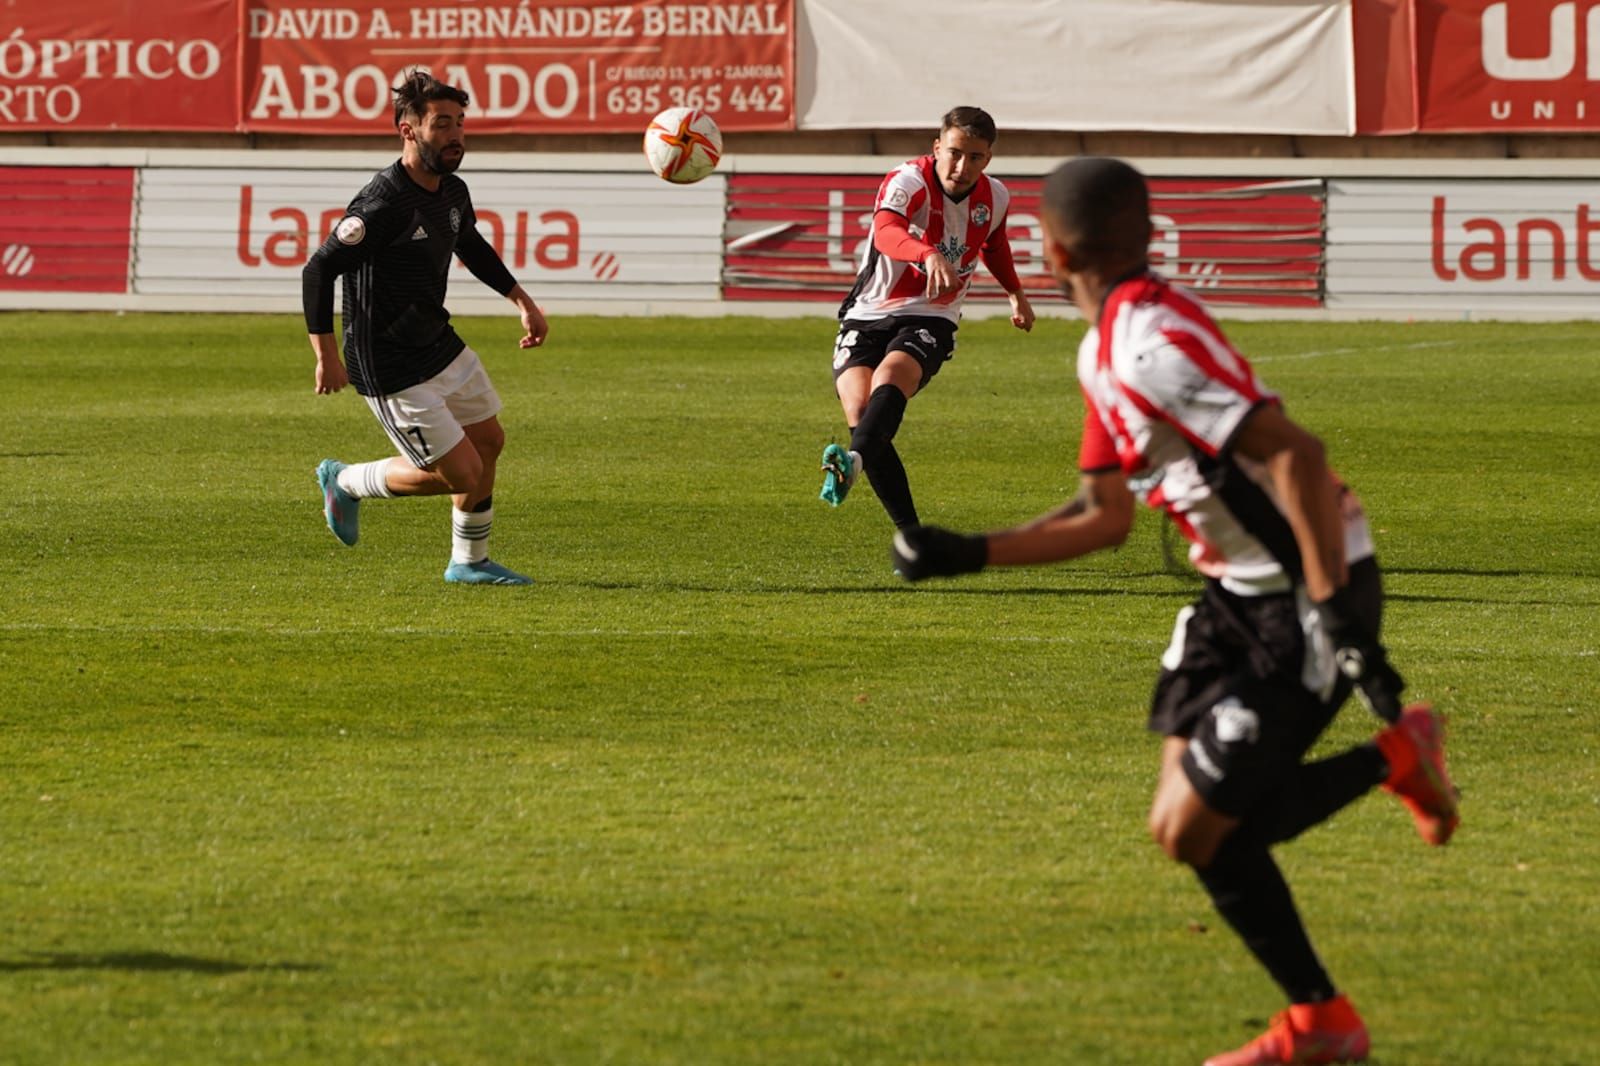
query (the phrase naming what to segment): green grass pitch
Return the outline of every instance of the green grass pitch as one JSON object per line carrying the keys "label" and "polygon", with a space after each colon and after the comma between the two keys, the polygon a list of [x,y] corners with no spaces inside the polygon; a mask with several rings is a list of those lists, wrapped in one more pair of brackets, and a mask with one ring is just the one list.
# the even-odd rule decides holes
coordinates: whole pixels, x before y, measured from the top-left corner
{"label": "green grass pitch", "polygon": [[[389,447],[358,397],[312,395],[312,360],[297,317],[0,315],[0,591],[0,1063],[42,1063],[1190,1063],[1249,1038],[1281,1002],[1185,871],[1162,859],[1143,829],[1158,747],[1142,724],[1157,657],[1194,582],[1163,567],[1158,523],[1147,513],[1119,553],[910,589],[889,573],[887,520],[865,486],[837,512],[816,500],[820,447],[844,432],[829,382],[830,321],[556,319],[544,351],[518,353],[513,318],[463,320],[507,402],[493,555],[539,580],[528,590],[447,587],[448,509],[441,499],[368,502],[359,547],[345,550],[324,529],[312,468],[321,457],[377,458]],[[1232,335],[1365,498],[1389,577],[1389,644],[1412,689],[1449,711],[1465,823],[1451,847],[1429,851],[1395,801],[1377,792],[1279,853],[1329,969],[1366,1015],[1382,1066],[1594,1062],[1600,1027],[1600,324],[1232,324]],[[1069,360],[1081,327],[1056,319],[1025,336],[994,320],[963,327],[959,356],[911,407],[900,442],[924,518],[966,530],[1015,523],[1072,494],[1080,408]],[[1342,746],[1370,734],[1374,720],[1353,703],[1326,742]]]}

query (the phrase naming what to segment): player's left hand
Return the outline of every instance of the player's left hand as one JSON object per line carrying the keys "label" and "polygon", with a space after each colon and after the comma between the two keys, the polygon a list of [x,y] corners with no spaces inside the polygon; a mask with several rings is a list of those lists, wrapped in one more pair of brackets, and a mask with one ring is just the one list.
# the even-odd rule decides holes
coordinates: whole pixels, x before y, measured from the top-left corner
{"label": "player's left hand", "polygon": [[891,558],[896,572],[906,580],[913,582],[936,576],[946,577],[979,571],[988,564],[988,539],[980,535],[963,535],[935,526],[916,526],[897,531],[891,546]]}
{"label": "player's left hand", "polygon": [[548,322],[539,307],[531,301],[521,307],[521,321],[526,334],[519,341],[520,349],[527,349],[542,346],[548,334]]}
{"label": "player's left hand", "polygon": [[1035,313],[1025,293],[1019,291],[1009,295],[1012,308],[1011,322],[1015,327],[1030,333],[1035,321]]}

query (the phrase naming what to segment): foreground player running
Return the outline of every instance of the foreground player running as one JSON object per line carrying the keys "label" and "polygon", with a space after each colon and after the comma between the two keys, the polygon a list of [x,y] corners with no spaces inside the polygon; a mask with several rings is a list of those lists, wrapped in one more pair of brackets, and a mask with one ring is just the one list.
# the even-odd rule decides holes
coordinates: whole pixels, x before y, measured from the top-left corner
{"label": "foreground player running", "polygon": [[[1071,558],[1124,542],[1133,521],[1134,494],[1167,513],[1192,543],[1190,559],[1208,580],[1200,600],[1180,611],[1156,688],[1149,726],[1166,737],[1149,827],[1166,854],[1193,867],[1211,900],[1291,1001],[1265,1034],[1238,1050],[1213,1057],[1206,1066],[1364,1061],[1370,1042],[1361,1017],[1330,980],[1310,943],[1271,848],[1324,820],[1380,783],[1404,802],[1428,844],[1446,844],[1457,824],[1456,796],[1445,768],[1442,718],[1425,704],[1399,705],[1403,682],[1377,639],[1383,593],[1361,505],[1326,467],[1322,443],[1291,420],[1195,299],[1148,269],[1149,203],[1144,177],[1120,160],[1084,158],[1062,165],[1045,182],[1042,207],[1045,257],[1068,295],[1093,325],[1079,347],[1078,374],[1087,407],[1080,457],[1082,484],[1075,500],[1020,527],[983,536],[964,536],[928,526],[898,532],[892,551],[897,569],[909,580]],[[1317,762],[1302,761],[1355,684],[1386,725],[1370,742]]]}
{"label": "foreground player running", "polygon": [[931,154],[903,164],[884,178],[875,200],[872,239],[863,244],[863,261],[854,287],[843,302],[833,360],[835,386],[851,436],[849,449],[833,443],[824,450],[822,499],[838,507],[862,469],[897,529],[917,525],[918,519],[904,467],[893,442],[909,402],[953,355],[962,305],[979,257],[1009,296],[1014,326],[1031,331],[1035,316],[1017,275],[1005,230],[1010,194],[1003,184],[984,175],[997,135],[993,118],[977,107],[957,107],[946,114]]}
{"label": "foreground player running", "polygon": [[[330,530],[347,547],[357,543],[360,500],[373,497],[452,495],[452,555],[443,578],[454,583],[527,585],[531,580],[488,559],[496,462],[505,440],[497,415],[502,403],[478,357],[453,330],[444,301],[453,254],[480,280],[517,305],[525,333],[519,344],[524,349],[542,345],[548,328],[542,313],[479,232],[466,184],[453,174],[463,159],[465,93],[417,70],[395,91],[394,122],[403,139],[402,159],[379,173],[356,197],[328,240],[310,258],[303,272],[304,313],[317,364],[316,393],[334,393],[351,383],[365,399],[402,457],[349,465],[325,458],[316,470]],[[332,330],[334,277],[343,275],[344,363]]]}

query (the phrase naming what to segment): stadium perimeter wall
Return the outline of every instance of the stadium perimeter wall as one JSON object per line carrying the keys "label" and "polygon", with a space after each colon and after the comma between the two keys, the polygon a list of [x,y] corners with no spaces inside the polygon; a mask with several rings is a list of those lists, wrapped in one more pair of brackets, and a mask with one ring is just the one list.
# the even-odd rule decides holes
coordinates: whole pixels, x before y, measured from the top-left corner
{"label": "stadium perimeter wall", "polygon": [[[1450,318],[1594,317],[1600,310],[1600,206],[1593,198],[1600,162],[1588,160],[1152,159],[1136,160],[1153,179],[1154,261],[1231,316]],[[650,176],[638,154],[537,155],[480,151],[466,170],[482,228],[520,279],[553,313],[826,315],[849,286],[879,180],[902,156],[732,155],[706,182],[672,186]],[[276,152],[122,148],[14,149],[0,168],[0,308],[294,312],[300,307],[300,268],[368,176],[394,159],[394,147],[368,151]],[[1016,192],[1008,229],[1026,285],[1048,294],[1036,211],[1039,180],[1058,159],[1006,156],[993,168]],[[459,314],[503,313],[504,306],[459,268],[450,306]],[[1005,309],[997,285],[983,277],[969,306],[976,316]],[[1039,301],[1045,313],[1069,314],[1062,300]]]}

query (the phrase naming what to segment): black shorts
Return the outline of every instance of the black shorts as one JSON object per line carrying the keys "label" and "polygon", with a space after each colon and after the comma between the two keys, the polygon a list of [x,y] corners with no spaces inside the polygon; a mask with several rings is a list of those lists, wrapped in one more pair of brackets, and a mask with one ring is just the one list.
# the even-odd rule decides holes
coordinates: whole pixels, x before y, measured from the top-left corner
{"label": "black shorts", "polygon": [[[1182,762],[1187,777],[1211,808],[1225,814],[1240,816],[1296,766],[1348,697],[1352,687],[1333,667],[1331,652],[1320,639],[1314,648],[1294,594],[1240,597],[1209,581],[1201,598],[1181,612],[1156,685],[1148,723],[1153,731],[1190,740]],[[1351,565],[1349,590],[1361,622],[1376,633],[1381,620],[1382,590],[1377,563],[1370,558]]]}
{"label": "black shorts", "polygon": [[846,320],[841,323],[833,356],[833,376],[835,380],[847,369],[862,366],[875,369],[890,351],[904,351],[916,359],[922,371],[919,387],[925,386],[954,354],[957,325],[945,319],[926,316],[892,316],[878,320]]}

